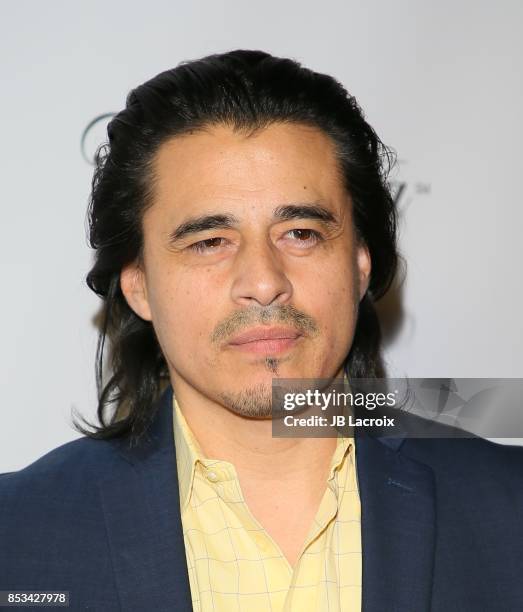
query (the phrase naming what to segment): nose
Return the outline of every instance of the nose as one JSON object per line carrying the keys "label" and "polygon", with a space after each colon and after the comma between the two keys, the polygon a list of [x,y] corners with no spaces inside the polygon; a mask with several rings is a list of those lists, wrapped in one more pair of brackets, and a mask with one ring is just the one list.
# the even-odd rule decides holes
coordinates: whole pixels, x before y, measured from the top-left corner
{"label": "nose", "polygon": [[258,304],[264,306],[274,303],[287,303],[292,296],[292,285],[285,273],[281,256],[268,239],[261,238],[255,242],[244,243],[237,254],[234,266],[234,277],[231,289],[231,296],[234,302],[243,306]]}

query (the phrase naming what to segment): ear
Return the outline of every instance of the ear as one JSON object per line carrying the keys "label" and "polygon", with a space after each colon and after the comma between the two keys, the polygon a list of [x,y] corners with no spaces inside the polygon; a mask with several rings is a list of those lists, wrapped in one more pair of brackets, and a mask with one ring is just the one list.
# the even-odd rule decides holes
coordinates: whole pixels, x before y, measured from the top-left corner
{"label": "ear", "polygon": [[147,291],[145,279],[145,274],[141,266],[138,262],[133,262],[122,269],[120,275],[120,286],[123,294],[130,308],[141,318],[147,321],[151,321],[152,319],[150,308],[147,295]]}
{"label": "ear", "polygon": [[356,263],[359,280],[359,287],[360,301],[362,300],[368,288],[370,280],[370,276],[372,267],[370,254],[367,246],[362,241],[356,245]]}

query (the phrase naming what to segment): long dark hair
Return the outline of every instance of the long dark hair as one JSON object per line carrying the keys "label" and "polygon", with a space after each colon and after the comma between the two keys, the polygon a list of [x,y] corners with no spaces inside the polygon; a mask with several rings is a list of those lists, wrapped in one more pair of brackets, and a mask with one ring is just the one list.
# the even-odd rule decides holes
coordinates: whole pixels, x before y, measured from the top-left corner
{"label": "long dark hair", "polygon": [[[294,122],[318,127],[333,139],[344,178],[346,188],[352,199],[356,233],[369,249],[372,267],[369,289],[360,304],[354,339],[346,364],[350,377],[375,377],[383,374],[380,355],[381,331],[374,304],[388,290],[395,276],[398,260],[396,241],[397,213],[386,179],[395,159],[392,151],[383,144],[365,118],[355,99],[331,76],[314,72],[289,59],[275,57],[261,51],[237,50],[180,64],[175,68],[161,73],[131,91],[127,96],[125,109],[114,116],[107,127],[108,141],[97,150],[88,213],[90,246],[95,250],[94,264],[86,279],[89,288],[103,299],[96,362],[99,426],[86,423],[90,430],[75,422],[78,431],[92,438],[127,436],[136,441],[146,429],[152,418],[152,405],[169,381],[168,368],[151,323],[138,317],[128,305],[120,288],[119,277],[123,266],[143,257],[142,216],[152,203],[152,161],[161,144],[174,136],[212,124],[225,124],[240,130],[255,130],[276,122]],[[111,353],[108,365],[103,358],[106,337],[110,340]],[[109,366],[108,380],[104,382],[104,364]],[[117,405],[108,416],[107,408]]]}

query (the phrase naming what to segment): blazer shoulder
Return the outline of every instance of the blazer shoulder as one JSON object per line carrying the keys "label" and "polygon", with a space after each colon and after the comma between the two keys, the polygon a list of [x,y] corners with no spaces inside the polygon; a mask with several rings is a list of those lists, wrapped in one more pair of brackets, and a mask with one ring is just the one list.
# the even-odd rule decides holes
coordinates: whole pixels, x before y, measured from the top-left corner
{"label": "blazer shoulder", "polygon": [[0,581],[11,589],[44,590],[54,585],[69,585],[65,589],[70,590],[74,609],[79,609],[79,602],[86,602],[85,609],[108,610],[119,609],[116,599],[112,563],[106,531],[104,506],[99,484],[107,476],[111,477],[118,468],[116,447],[108,441],[82,437],[55,448],[21,470],[0,475]]}
{"label": "blazer shoulder", "polygon": [[84,486],[94,478],[98,477],[110,468],[117,455],[114,444],[110,441],[93,439],[84,436],[53,449],[20,470],[0,474],[0,500],[8,498],[12,495],[22,494],[26,495],[37,494],[38,491],[49,490],[56,492],[60,490],[69,491],[75,488],[75,483],[81,482]]}
{"label": "blazer shoulder", "polygon": [[480,473],[485,477],[490,477],[504,481],[510,480],[523,481],[523,446],[502,444],[479,437],[462,437],[460,438],[409,438],[405,440],[400,448],[401,453],[411,458],[429,465],[437,473],[453,473],[457,475],[462,474],[464,477]]}

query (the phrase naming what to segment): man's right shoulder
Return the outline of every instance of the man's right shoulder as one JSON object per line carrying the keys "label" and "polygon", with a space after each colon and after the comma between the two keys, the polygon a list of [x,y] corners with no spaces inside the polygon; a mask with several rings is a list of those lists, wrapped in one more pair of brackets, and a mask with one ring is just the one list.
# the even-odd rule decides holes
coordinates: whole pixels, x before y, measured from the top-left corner
{"label": "man's right shoulder", "polygon": [[76,490],[80,494],[81,487],[85,490],[111,469],[111,465],[118,460],[115,444],[111,441],[103,440],[97,440],[85,436],[64,444],[48,452],[30,464],[20,470],[0,474],[0,510],[14,497],[29,500],[44,493],[57,493],[71,494]]}
{"label": "man's right shoulder", "polygon": [[85,609],[104,610],[118,610],[114,588],[110,551],[105,529],[106,516],[101,485],[106,478],[114,478],[121,466],[130,466],[120,455],[116,441],[100,440],[83,437],[55,448],[21,470],[0,474],[0,587],[21,590],[37,590],[55,588],[48,585],[68,585],[65,589],[75,593],[77,601],[96,602],[85,606]]}

